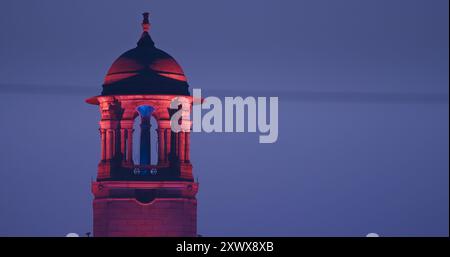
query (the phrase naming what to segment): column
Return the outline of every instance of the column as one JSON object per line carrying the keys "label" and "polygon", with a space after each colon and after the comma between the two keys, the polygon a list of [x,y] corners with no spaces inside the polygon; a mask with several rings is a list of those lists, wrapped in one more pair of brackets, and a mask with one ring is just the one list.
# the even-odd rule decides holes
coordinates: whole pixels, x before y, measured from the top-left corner
{"label": "column", "polygon": [[126,130],[122,128],[121,130],[120,128],[120,145],[121,161],[126,160]]}
{"label": "column", "polygon": [[126,139],[127,145],[127,156],[126,158],[127,162],[132,163],[133,161],[133,145],[132,147],[133,139],[133,135],[134,129],[127,129],[126,131],[127,141]]}
{"label": "column", "polygon": [[179,157],[179,132],[177,133],[172,133],[174,141],[175,142],[172,142],[174,148],[173,151],[173,156],[175,157]]}
{"label": "column", "polygon": [[178,140],[178,157],[180,161],[180,162],[184,162],[185,158],[185,132],[181,132],[181,130],[178,134],[179,139]]}
{"label": "column", "polygon": [[106,160],[106,133],[105,129],[100,128],[99,131],[100,131],[101,139],[101,160],[104,161]]}
{"label": "column", "polygon": [[158,164],[164,162],[165,160],[164,155],[165,157],[165,150],[164,152],[165,144],[165,132],[163,128],[159,128],[157,129],[158,137]]}
{"label": "column", "polygon": [[171,143],[172,139],[170,128],[170,120],[158,119],[158,133],[159,141],[158,153],[163,163],[166,163],[170,161],[169,156],[171,152]]}
{"label": "column", "polygon": [[106,129],[106,160],[111,160],[113,156],[113,134],[111,129]]}
{"label": "column", "polygon": [[126,162],[128,163],[126,164],[132,164],[133,162],[133,153],[132,155],[133,149],[132,150],[133,140],[133,130],[134,120],[130,119],[125,119],[120,121],[120,151],[122,156],[122,160]]}
{"label": "column", "polygon": [[171,132],[170,128],[166,128],[165,130],[164,128],[165,133],[165,137],[166,141],[165,142],[166,144],[164,157],[166,162],[170,161],[169,160],[169,156],[171,151]]}
{"label": "column", "polygon": [[112,130],[112,159],[115,159],[117,155],[117,136],[116,129],[112,129],[111,132]]}
{"label": "column", "polygon": [[185,134],[185,160],[186,162],[190,162],[190,132],[183,133]]}

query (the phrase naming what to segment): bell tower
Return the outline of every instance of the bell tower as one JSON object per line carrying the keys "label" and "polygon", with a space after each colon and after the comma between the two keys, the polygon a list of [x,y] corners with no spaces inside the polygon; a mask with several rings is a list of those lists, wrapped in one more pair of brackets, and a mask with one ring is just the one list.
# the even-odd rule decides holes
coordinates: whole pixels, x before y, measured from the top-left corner
{"label": "bell tower", "polygon": [[[197,236],[197,197],[198,185],[193,178],[190,157],[190,132],[191,122],[188,117],[193,102],[188,89],[187,80],[181,67],[170,55],[157,48],[149,34],[149,14],[144,12],[142,26],[143,31],[136,47],[122,54],[111,66],[105,78],[101,95],[89,98],[85,102],[99,106],[101,117],[99,124],[101,154],[96,180],[92,183],[94,236],[179,236],[192,237]],[[170,120],[173,114],[178,111],[184,112],[178,123],[182,125],[180,131],[172,131]],[[175,98],[180,102],[179,109],[170,109],[171,103]],[[133,142],[139,142],[138,153],[133,154]],[[152,147],[158,150],[156,156],[152,156]],[[150,125],[153,118],[156,122],[156,128]],[[150,139],[153,132],[156,140]],[[139,161],[132,158],[139,155]],[[135,120],[140,124],[135,126]]]}

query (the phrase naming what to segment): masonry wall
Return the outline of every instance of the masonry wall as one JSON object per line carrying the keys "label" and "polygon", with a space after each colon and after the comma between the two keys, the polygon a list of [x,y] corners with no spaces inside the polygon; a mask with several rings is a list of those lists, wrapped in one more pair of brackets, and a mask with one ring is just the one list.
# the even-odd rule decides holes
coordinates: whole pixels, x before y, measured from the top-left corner
{"label": "masonry wall", "polygon": [[93,203],[94,219],[94,236],[99,237],[113,236],[118,237],[137,237],[141,236],[152,237],[165,237],[169,236],[180,237],[193,237],[197,236],[197,219],[196,221],[197,200],[189,198],[157,198],[147,204],[139,202],[133,198],[108,198],[104,199],[95,199]]}

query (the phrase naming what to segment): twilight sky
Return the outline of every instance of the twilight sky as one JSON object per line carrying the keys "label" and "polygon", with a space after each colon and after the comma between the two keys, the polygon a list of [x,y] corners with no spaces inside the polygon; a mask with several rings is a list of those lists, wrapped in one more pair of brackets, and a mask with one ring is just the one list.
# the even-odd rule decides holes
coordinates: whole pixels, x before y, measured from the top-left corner
{"label": "twilight sky", "polygon": [[258,134],[246,133],[194,134],[191,141],[191,154],[195,176],[199,176],[198,233],[207,236],[362,236],[372,232],[388,236],[449,236],[449,75],[449,2],[445,0],[286,0],[280,1],[270,0],[110,1],[37,1],[1,0],[0,5],[0,199],[0,236],[61,236],[71,232],[83,233],[92,230],[90,180],[95,177],[99,158],[98,109],[85,103],[83,99],[100,93],[104,76],[111,63],[123,52],[134,47],[140,35],[141,12],[150,11],[151,34],[157,46],[171,54],[182,65],[192,88],[201,88],[204,94],[279,96],[279,138],[276,144],[258,144]]}

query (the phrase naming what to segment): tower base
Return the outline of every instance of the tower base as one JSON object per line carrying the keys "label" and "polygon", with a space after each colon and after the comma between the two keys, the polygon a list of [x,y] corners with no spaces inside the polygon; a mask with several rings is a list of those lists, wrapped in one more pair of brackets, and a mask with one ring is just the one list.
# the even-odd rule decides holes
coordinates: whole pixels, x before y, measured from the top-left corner
{"label": "tower base", "polygon": [[105,181],[103,182],[93,182],[92,188],[95,198],[93,202],[94,218],[94,236],[99,237],[165,237],[169,236],[178,237],[197,237],[197,222],[196,217],[197,205],[197,201],[195,197],[198,187],[197,183],[180,181],[172,182],[155,182]]}

